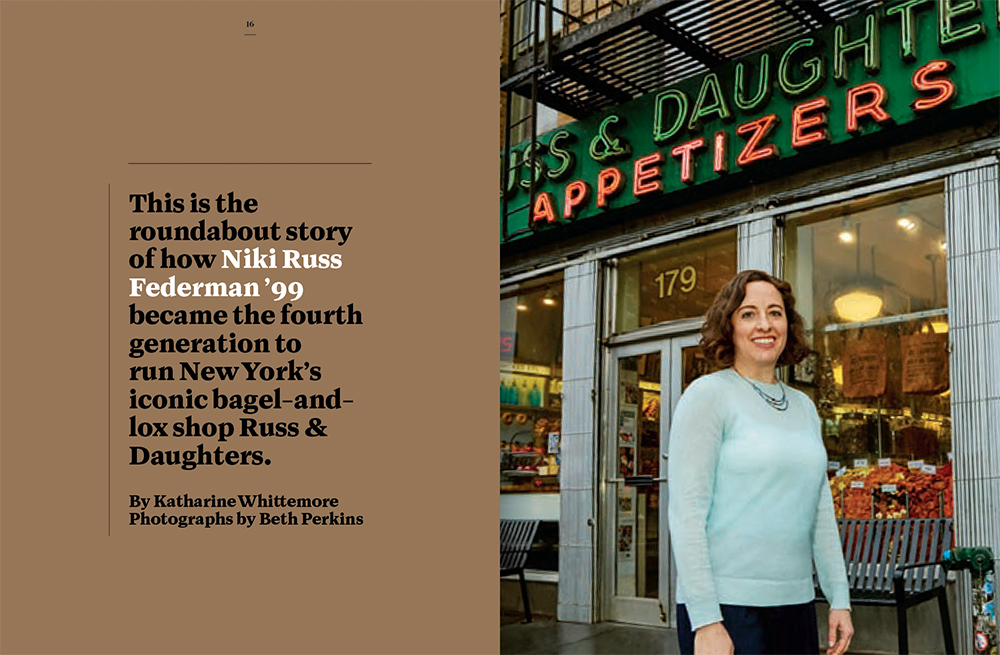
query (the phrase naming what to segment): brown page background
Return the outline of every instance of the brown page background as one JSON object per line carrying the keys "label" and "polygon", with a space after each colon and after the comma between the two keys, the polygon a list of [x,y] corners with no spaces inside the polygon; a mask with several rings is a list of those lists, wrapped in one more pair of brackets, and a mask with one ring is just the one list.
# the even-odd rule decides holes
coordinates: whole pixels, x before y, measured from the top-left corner
{"label": "brown page background", "polygon": [[[2,121],[0,266],[2,353],[0,472],[0,651],[7,653],[466,653],[498,651],[497,510],[495,468],[496,351],[497,305],[496,118],[497,6],[486,2],[5,2],[0,3],[0,117]],[[279,385],[284,395],[341,392],[355,403],[331,412],[258,411],[256,420],[326,420],[327,439],[137,439],[128,437],[128,419],[239,421],[237,411],[130,412],[129,389],[147,393],[268,393]],[[263,286],[256,299],[128,298],[130,276],[163,282],[171,274],[179,281],[301,281],[306,290],[295,309],[327,309],[351,303],[363,313],[364,326],[220,326],[135,327],[127,323],[130,302],[144,309],[280,308]],[[364,526],[129,527],[128,495],[273,495],[338,497],[341,511],[364,516]],[[203,217],[207,224],[351,225],[348,243],[129,242],[129,225],[192,225]],[[322,382],[129,382],[128,367],[198,361],[206,365],[284,364],[290,357],[322,366]],[[298,355],[127,355],[129,337],[214,337],[232,332],[239,337],[298,337],[303,343]],[[185,450],[201,442],[208,448],[262,449],[272,466],[129,467],[129,445]],[[336,271],[220,270],[222,248],[257,247],[343,254],[344,266]],[[128,194],[152,192],[184,198],[228,194],[259,200],[256,214],[133,214]],[[130,269],[127,257],[151,246],[219,256],[210,270]],[[259,165],[129,165],[133,162],[331,162],[372,162],[371,166]]]}

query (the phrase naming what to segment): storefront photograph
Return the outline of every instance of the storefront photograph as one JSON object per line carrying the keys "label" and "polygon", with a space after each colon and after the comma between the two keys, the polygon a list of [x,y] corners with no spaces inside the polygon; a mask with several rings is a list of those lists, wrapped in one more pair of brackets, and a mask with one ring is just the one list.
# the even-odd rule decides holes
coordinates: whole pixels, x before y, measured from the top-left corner
{"label": "storefront photograph", "polygon": [[[848,653],[998,653],[993,574],[1000,551],[1000,12],[997,0],[503,0],[501,8],[500,345],[501,652],[563,652],[537,626],[568,634],[589,626],[638,626],[670,644],[687,612],[679,598],[678,535],[671,535],[671,475],[688,480],[684,465],[671,461],[671,428],[682,394],[696,381],[724,367],[701,347],[706,315],[727,283],[743,271],[758,270],[790,284],[806,347],[793,365],[778,366],[775,385],[753,386],[764,409],[782,411],[788,397],[807,399],[815,409],[839,545],[843,553],[854,629]],[[815,612],[825,651],[830,603],[817,576]],[[782,456],[750,452],[742,466],[780,472]]]}

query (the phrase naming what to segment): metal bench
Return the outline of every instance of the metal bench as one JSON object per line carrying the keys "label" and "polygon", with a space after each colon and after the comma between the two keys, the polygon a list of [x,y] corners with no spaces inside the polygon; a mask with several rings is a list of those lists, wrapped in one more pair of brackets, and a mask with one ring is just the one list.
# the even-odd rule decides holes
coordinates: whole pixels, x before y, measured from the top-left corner
{"label": "metal bench", "polygon": [[526,623],[532,621],[524,568],[540,522],[539,520],[514,520],[509,519],[500,521],[500,576],[503,577],[517,573],[519,577]]}
{"label": "metal bench", "polygon": [[[841,541],[844,551],[852,605],[896,606],[898,635],[898,653],[909,654],[906,609],[937,597],[946,651],[949,655],[954,655],[955,650],[946,594],[946,572],[940,564],[944,551],[951,548],[952,536],[952,519],[933,519],[855,520],[838,520]],[[817,599],[826,602],[819,593]]]}

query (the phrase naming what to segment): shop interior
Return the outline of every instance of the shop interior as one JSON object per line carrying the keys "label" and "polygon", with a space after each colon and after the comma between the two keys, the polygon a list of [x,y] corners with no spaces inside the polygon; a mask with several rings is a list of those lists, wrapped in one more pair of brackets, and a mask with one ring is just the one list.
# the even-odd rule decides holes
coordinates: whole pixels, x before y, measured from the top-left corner
{"label": "shop interior", "polygon": [[940,188],[929,186],[791,217],[786,230],[785,264],[813,350],[805,361],[789,371],[788,382],[813,397],[821,418],[836,509],[839,518],[929,518],[953,515],[950,401],[944,199]]}

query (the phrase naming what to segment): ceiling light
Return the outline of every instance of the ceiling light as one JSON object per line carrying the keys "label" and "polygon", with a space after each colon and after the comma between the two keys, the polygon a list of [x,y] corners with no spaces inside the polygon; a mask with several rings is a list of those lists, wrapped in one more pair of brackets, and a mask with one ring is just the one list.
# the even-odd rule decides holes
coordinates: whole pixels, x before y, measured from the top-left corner
{"label": "ceiling light", "polygon": [[942,241],[939,246],[941,251],[946,253],[947,249],[947,243],[946,241]]}
{"label": "ceiling light", "polygon": [[545,296],[543,297],[542,301],[545,305],[550,306],[555,306],[556,302],[553,297],[551,290],[546,290]]}
{"label": "ceiling light", "polygon": [[907,203],[903,202],[898,206],[897,215],[897,225],[906,232],[913,232],[917,229],[919,217],[909,212]]}
{"label": "ceiling light", "polygon": [[516,307],[518,311],[526,311],[528,310],[528,306],[524,304],[519,302]]}
{"label": "ceiling light", "polygon": [[841,230],[839,234],[839,238],[842,243],[849,244],[854,242],[854,233],[852,229],[851,220],[850,216],[849,215],[842,217],[841,226]]}
{"label": "ceiling light", "polygon": [[931,321],[931,327],[935,334],[944,334],[948,332],[948,323],[945,321]]}
{"label": "ceiling light", "polygon": [[834,304],[837,314],[846,321],[852,322],[868,320],[879,315],[882,307],[882,299],[871,290],[864,288],[857,288],[836,298]]}

